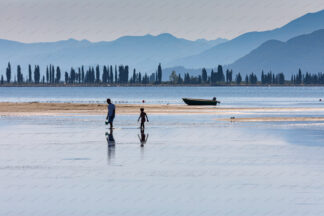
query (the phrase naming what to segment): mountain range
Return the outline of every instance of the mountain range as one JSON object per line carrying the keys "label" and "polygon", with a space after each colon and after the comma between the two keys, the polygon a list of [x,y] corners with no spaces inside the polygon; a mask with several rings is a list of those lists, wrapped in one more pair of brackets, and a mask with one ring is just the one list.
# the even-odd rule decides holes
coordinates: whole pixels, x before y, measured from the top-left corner
{"label": "mountain range", "polygon": [[173,35],[165,33],[155,36],[151,35],[137,36],[125,36],[113,41],[97,42],[94,43],[86,40],[79,41],[72,39],[55,42],[31,43],[24,43],[6,40],[0,40],[0,65],[6,66],[9,61],[14,65],[19,64],[24,67],[30,64],[39,64],[41,68],[49,64],[60,65],[63,69],[67,70],[71,67],[79,66],[83,65],[87,66],[100,64],[101,65],[110,64],[114,65],[125,64],[145,72],[154,72],[156,67],[160,63],[168,62],[174,59],[186,56],[190,53],[198,53],[218,44],[226,41],[226,39],[207,40],[201,39],[194,41],[174,37]]}
{"label": "mountain range", "polygon": [[234,63],[228,66],[230,68],[243,74],[254,72],[254,73],[258,74],[263,70],[266,72],[271,71],[275,73],[283,72],[287,75],[296,74],[299,68],[304,72],[310,72],[315,73],[320,72],[324,72],[324,29],[321,29],[309,34],[298,36],[291,39],[286,42],[275,40],[269,40],[245,56],[241,58]]}
{"label": "mountain range", "polygon": [[314,73],[324,69],[321,50],[324,39],[323,32],[318,30],[324,29],[324,10],[314,13],[309,13],[296,19],[281,27],[272,30],[260,32],[248,32],[230,40],[219,38],[215,40],[207,40],[201,39],[193,41],[179,38],[167,33],[154,36],[149,34],[142,36],[125,36],[112,41],[92,42],[85,40],[77,40],[71,39],[54,42],[26,43],[0,39],[0,74],[4,71],[9,60],[14,68],[19,63],[25,73],[28,64],[39,64],[42,72],[48,64],[60,65],[63,70],[68,70],[72,67],[84,65],[89,66],[110,64],[114,65],[125,64],[142,72],[153,73],[160,62],[164,68],[163,80],[167,80],[170,73],[174,70],[183,73],[188,72],[194,75],[199,74],[202,67],[213,68],[220,64],[237,72],[248,73],[253,72],[260,75],[261,70],[277,72],[292,73],[299,69]]}
{"label": "mountain range", "polygon": [[324,10],[314,13],[309,13],[301,17],[296,19],[281,27],[273,30],[260,32],[249,32],[241,35],[233,39],[221,44],[216,45],[211,48],[204,51],[202,53],[179,59],[175,60],[170,64],[174,66],[179,65],[190,68],[213,67],[217,64],[228,64],[232,63],[250,52],[259,46],[263,43],[269,40],[276,40],[285,41],[289,39],[303,34],[307,34],[320,29],[324,29]]}

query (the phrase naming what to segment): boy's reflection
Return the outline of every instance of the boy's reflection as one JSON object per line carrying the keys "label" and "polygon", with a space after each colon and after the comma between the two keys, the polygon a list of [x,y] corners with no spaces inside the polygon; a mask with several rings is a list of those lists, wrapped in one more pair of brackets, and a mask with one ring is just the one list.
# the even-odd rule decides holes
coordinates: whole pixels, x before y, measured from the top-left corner
{"label": "boy's reflection", "polygon": [[115,140],[113,136],[113,129],[110,129],[110,132],[106,132],[105,134],[108,145],[108,163],[112,162],[111,161],[115,156]]}
{"label": "boy's reflection", "polygon": [[141,131],[141,135],[138,135],[139,141],[140,139],[141,147],[144,147],[144,143],[145,145],[148,139],[149,134],[146,134],[145,136],[145,132],[144,128],[141,128],[140,133]]}

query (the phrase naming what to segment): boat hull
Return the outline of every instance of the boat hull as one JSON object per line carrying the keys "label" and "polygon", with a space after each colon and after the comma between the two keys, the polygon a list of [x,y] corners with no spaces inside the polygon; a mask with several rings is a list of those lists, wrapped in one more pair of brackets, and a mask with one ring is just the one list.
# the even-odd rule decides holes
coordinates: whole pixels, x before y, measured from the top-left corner
{"label": "boat hull", "polygon": [[215,106],[220,102],[213,100],[197,99],[185,98],[183,98],[183,100],[187,105],[194,106]]}

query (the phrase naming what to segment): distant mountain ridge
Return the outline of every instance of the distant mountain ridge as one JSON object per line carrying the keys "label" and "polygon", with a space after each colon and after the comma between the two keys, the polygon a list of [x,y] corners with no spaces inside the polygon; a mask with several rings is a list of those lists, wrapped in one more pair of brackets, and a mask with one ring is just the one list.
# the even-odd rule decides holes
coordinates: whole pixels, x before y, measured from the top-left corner
{"label": "distant mountain ridge", "polygon": [[[166,33],[155,36],[149,34],[142,36],[124,36],[112,41],[92,42],[85,40],[80,41],[71,39],[54,42],[30,43],[24,43],[7,40],[0,40],[0,73],[3,73],[9,60],[14,70],[17,64],[21,65],[24,73],[29,64],[38,64],[41,68],[41,72],[45,70],[46,65],[52,64],[61,66],[61,69],[68,70],[72,67],[82,66],[107,65],[107,64],[116,65],[122,64],[130,66],[130,69],[135,68],[143,73],[150,73],[155,72],[158,64],[162,63],[163,68],[166,68],[165,80],[174,68],[183,74],[189,72],[196,75],[201,68],[215,68],[218,64],[225,65],[229,64],[233,69],[244,72],[248,69],[256,73],[259,68],[258,60],[255,62],[251,61],[258,58],[248,54],[255,50],[264,52],[280,47],[281,43],[298,36],[311,33],[320,29],[324,29],[324,10],[314,13],[310,13],[300,17],[279,28],[273,30],[260,32],[249,32],[241,35],[229,41],[221,38],[214,40],[199,39],[194,41],[178,38],[170,34]],[[306,55],[305,59],[299,58],[299,65],[309,65]],[[273,71],[276,66],[269,65],[261,65],[265,70],[270,67]],[[280,68],[283,73],[285,69],[290,73],[290,66],[285,68]],[[287,55],[294,54],[287,51]],[[274,63],[276,61],[270,62],[269,60],[268,64]],[[290,58],[297,58],[297,56],[293,56]],[[259,46],[262,46],[260,51]]]}
{"label": "distant mountain ridge", "polygon": [[309,13],[301,17],[296,19],[281,27],[273,30],[260,32],[249,32],[241,35],[235,38],[224,43],[219,44],[199,54],[179,59],[170,63],[169,66],[176,66],[180,65],[189,68],[209,67],[213,67],[218,64],[230,64],[247,54],[260,45],[265,42],[272,39],[284,41],[302,34],[307,34],[320,29],[324,29],[324,10],[318,12],[314,13]]}
{"label": "distant mountain ridge", "polygon": [[324,29],[321,29],[309,34],[298,36],[291,39],[286,42],[275,40],[269,40],[247,55],[241,58],[227,67],[237,72],[244,74],[253,72],[260,75],[262,70],[266,72],[271,71],[275,73],[283,72],[287,75],[296,74],[299,68],[304,72],[312,72],[310,73],[324,72]]}
{"label": "distant mountain ridge", "polygon": [[4,68],[9,61],[14,65],[19,64],[25,68],[29,64],[40,64],[41,68],[50,64],[59,65],[66,70],[72,67],[84,65],[125,64],[134,67],[143,72],[153,72],[159,63],[167,62],[177,58],[186,56],[190,53],[198,53],[226,40],[221,38],[209,41],[202,39],[194,41],[174,37],[173,35],[167,33],[154,36],[149,34],[142,36],[124,36],[112,41],[92,42],[85,40],[80,41],[73,39],[64,40],[55,42],[29,43],[24,43],[6,40],[0,40],[0,65]]}

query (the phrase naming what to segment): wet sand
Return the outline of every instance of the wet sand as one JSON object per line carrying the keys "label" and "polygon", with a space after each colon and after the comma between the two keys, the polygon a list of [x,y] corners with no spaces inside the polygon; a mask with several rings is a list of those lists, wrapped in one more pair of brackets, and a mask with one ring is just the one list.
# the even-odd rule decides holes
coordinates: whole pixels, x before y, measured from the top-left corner
{"label": "wet sand", "polygon": [[[215,120],[245,122],[292,121],[324,121],[324,117],[309,117],[297,116],[292,117],[290,116],[301,112],[303,113],[310,114],[314,112],[324,112],[324,107],[312,108],[307,107],[303,108],[298,107],[282,108],[265,107],[261,108],[233,108],[197,106],[177,105],[140,104],[116,104],[116,112],[121,115],[125,114],[138,114],[141,107],[144,107],[147,113],[152,114],[197,114],[202,115],[206,114],[221,115],[232,115],[236,117],[234,119],[228,118],[219,118]],[[68,103],[40,103],[36,102],[28,103],[12,103],[2,102],[0,105],[0,116],[41,116],[78,115],[104,115],[107,111],[107,104],[90,104]],[[280,117],[275,117],[261,116],[263,115],[276,114],[280,113]],[[249,115],[249,118],[241,117],[238,115]]]}
{"label": "wet sand", "polygon": [[230,119],[232,118],[226,119],[215,119],[218,120],[228,121],[235,122],[289,122],[309,121],[324,121],[324,117],[256,117],[254,118],[238,118]]}
{"label": "wet sand", "polygon": [[[10,103],[4,102],[0,104],[0,115],[8,115],[12,116],[19,115],[54,115],[52,116],[63,114],[82,114],[91,115],[102,114],[106,114],[107,110],[107,104],[91,104],[69,103],[40,103],[36,102],[28,103]],[[117,114],[135,114],[139,113],[140,108],[144,107],[146,111],[152,114],[191,114],[196,113],[200,114],[207,113],[211,113],[219,110],[202,107],[191,107],[184,105],[168,105],[128,104],[116,104],[116,110]]]}

